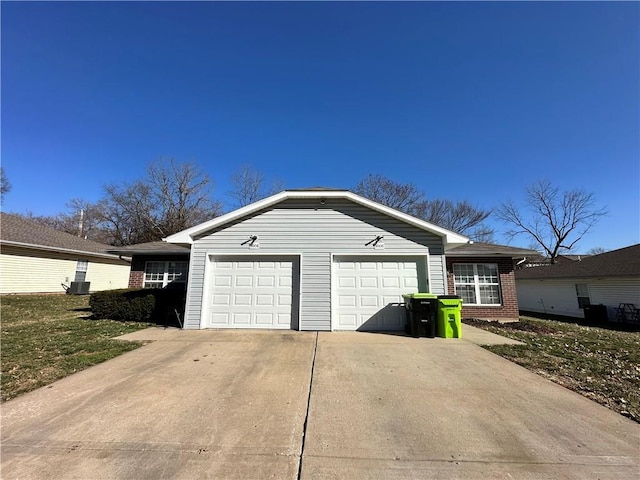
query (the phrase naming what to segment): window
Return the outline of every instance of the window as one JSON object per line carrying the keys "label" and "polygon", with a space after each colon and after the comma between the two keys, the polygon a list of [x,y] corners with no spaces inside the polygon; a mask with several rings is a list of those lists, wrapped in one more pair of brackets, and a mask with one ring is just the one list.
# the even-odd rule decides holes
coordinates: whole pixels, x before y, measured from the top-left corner
{"label": "window", "polygon": [[145,270],[143,288],[163,288],[172,283],[185,283],[187,280],[187,274],[188,262],[184,261],[147,261],[145,265]]}
{"label": "window", "polygon": [[578,301],[578,305],[581,310],[586,306],[590,306],[590,301],[589,292],[587,284],[575,284],[575,287]]}
{"label": "window", "polygon": [[86,280],[86,276],[88,268],[88,260],[77,260],[77,264],[76,269],[74,281],[77,282],[83,282]]}
{"label": "window", "polygon": [[498,268],[497,264],[454,264],[453,267],[455,292],[463,299],[463,304],[472,305],[501,305],[500,290]]}

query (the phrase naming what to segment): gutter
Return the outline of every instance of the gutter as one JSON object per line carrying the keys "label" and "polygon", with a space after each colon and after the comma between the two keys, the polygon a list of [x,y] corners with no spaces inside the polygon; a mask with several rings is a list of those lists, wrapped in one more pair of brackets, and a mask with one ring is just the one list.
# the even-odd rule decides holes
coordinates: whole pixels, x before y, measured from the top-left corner
{"label": "gutter", "polygon": [[37,245],[19,242],[0,240],[0,245],[14,246],[29,249],[43,251],[50,251],[85,256],[102,258],[116,260],[123,260],[117,255],[106,253],[90,252],[82,250],[70,249],[49,246]]}

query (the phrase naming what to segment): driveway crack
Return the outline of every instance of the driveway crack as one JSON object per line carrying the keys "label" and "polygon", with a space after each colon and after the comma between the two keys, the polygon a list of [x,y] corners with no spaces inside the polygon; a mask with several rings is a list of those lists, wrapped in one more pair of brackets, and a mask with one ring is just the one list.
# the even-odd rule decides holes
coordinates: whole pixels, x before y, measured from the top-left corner
{"label": "driveway crack", "polygon": [[311,370],[309,384],[307,403],[304,422],[303,427],[302,438],[302,442],[299,460],[297,479],[300,480],[301,478],[303,457],[305,448],[306,437],[309,415],[311,397],[314,375],[315,364],[318,341],[319,332],[315,332],[315,340],[313,353],[311,365]]}

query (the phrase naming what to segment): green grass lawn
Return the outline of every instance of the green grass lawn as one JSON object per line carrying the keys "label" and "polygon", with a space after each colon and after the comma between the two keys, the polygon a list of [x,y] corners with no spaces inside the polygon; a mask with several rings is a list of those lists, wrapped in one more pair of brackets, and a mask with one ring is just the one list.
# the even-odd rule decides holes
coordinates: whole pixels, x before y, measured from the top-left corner
{"label": "green grass lawn", "polygon": [[508,324],[501,324],[497,322],[465,321],[470,324],[504,336],[522,341],[527,345],[506,345],[484,346],[489,350],[555,382],[575,391],[640,423],[640,332],[621,331],[550,320],[546,320],[522,317],[520,323]]}
{"label": "green grass lawn", "polygon": [[0,357],[2,366],[1,385],[1,400],[5,401],[24,393],[49,384],[68,375],[142,346],[143,342],[128,342],[113,340],[112,337],[149,327],[147,323],[118,322],[109,320],[89,320],[88,296],[60,295],[6,295],[0,297],[1,330],[0,339],[1,344]]}

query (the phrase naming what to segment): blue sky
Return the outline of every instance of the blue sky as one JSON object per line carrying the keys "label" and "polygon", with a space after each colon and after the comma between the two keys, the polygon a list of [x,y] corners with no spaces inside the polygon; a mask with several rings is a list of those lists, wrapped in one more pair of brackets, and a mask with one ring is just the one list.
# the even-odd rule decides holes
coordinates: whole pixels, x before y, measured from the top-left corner
{"label": "blue sky", "polygon": [[[593,192],[610,213],[579,245],[580,252],[596,246],[612,249],[640,242],[640,4],[636,2],[449,3],[421,2],[394,3],[106,2],[32,3],[2,2],[2,165],[13,187],[1,207],[6,211],[52,214],[65,210],[65,203],[75,196],[97,201],[104,183],[128,181],[142,176],[147,163],[162,156],[194,161],[216,181],[215,196],[225,197],[230,174],[242,164],[250,164],[291,189],[319,185],[349,189],[369,173],[378,173],[400,182],[413,182],[431,198],[465,199],[488,209],[507,199],[519,200],[530,181],[546,177],[563,189],[583,188]],[[528,246],[524,238],[513,243]]]}

